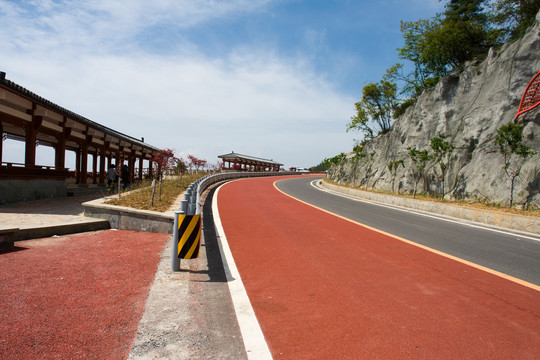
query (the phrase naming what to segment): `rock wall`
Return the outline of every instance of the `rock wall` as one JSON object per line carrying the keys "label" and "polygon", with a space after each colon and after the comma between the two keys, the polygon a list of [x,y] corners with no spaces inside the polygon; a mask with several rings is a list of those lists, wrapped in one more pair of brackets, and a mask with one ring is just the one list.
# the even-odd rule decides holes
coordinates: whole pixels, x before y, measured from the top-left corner
{"label": "rock wall", "polygon": [[[404,160],[405,167],[400,167],[395,178],[395,192],[412,193],[414,188],[413,170],[414,166],[408,154],[407,147],[430,150],[430,139],[444,132],[448,141],[456,146],[445,180],[446,199],[485,201],[490,203],[509,204],[510,182],[503,169],[503,157],[494,141],[497,129],[502,125],[514,120],[522,95],[530,80],[540,69],[540,12],[536,23],[521,40],[504,46],[498,51],[491,49],[485,61],[468,63],[463,71],[456,71],[441,79],[433,90],[422,94],[415,105],[410,107],[394,124],[390,132],[379,136],[365,145],[364,154],[374,153],[371,174],[367,180],[367,187],[385,191],[392,191],[392,177],[387,165],[389,161]],[[540,209],[540,107],[518,117],[525,124],[524,133],[525,143],[538,153],[523,164],[520,177],[516,181],[513,200],[517,204],[531,204]],[[366,160],[354,161],[349,153],[347,161],[328,170],[328,178],[340,184],[366,187],[366,172],[369,164]],[[439,168],[429,164],[424,178],[418,184],[418,193],[440,193],[441,182],[438,178]]]}

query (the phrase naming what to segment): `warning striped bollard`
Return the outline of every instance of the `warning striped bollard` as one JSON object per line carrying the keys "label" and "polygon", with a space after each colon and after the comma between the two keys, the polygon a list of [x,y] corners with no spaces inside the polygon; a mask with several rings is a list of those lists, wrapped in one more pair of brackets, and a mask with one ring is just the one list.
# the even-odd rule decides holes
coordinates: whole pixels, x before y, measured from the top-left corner
{"label": "warning striped bollard", "polygon": [[178,217],[178,229],[177,233],[178,251],[178,258],[185,259],[190,259],[197,258],[199,254],[200,244],[201,222],[201,215],[186,215],[180,214]]}

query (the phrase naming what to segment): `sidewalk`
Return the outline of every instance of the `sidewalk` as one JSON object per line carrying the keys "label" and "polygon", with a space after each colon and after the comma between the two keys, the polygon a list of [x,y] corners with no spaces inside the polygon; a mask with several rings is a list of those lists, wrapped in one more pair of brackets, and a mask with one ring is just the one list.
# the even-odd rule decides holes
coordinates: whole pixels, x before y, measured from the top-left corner
{"label": "sidewalk", "polygon": [[[208,204],[203,205],[203,225],[200,258],[181,261],[179,272],[171,272],[171,243],[169,235],[117,230],[75,235],[75,238],[91,239],[96,244],[107,244],[120,234],[123,240],[118,244],[119,248],[131,248],[128,244],[139,239],[166,235],[169,239],[165,244],[147,298],[141,301],[145,308],[136,330],[137,334],[125,345],[130,349],[128,357],[133,360],[158,358],[163,359],[247,359],[246,353],[230,295],[213,223],[210,191]],[[42,243],[63,244],[62,251],[69,246],[63,242],[69,237],[50,238],[67,229],[75,230],[82,225],[104,220],[85,217],[82,204],[95,198],[82,196],[70,198],[42,200],[0,207],[0,229],[19,228],[19,235],[26,231],[35,234],[57,231],[48,235],[37,236],[45,239],[19,242],[16,246],[31,247],[38,246],[43,248]],[[50,325],[62,328],[77,327],[77,321],[71,323],[71,317],[55,319]],[[61,275],[54,275],[47,269],[39,267],[39,273],[47,283],[54,282]],[[116,293],[116,286],[125,282],[122,276],[113,271],[107,280],[116,283],[109,289]],[[26,285],[26,291],[36,296],[42,287],[38,280]],[[101,349],[105,344],[94,344],[83,348],[81,358]],[[32,250],[21,251],[0,252],[14,258],[30,254]],[[42,259],[64,275],[66,264],[58,262],[52,265],[47,257]],[[95,268],[90,278],[84,270],[75,283],[85,285],[85,277],[92,281],[95,277]],[[53,335],[55,331],[43,329],[27,330],[32,334]],[[83,286],[79,291],[91,298],[95,296],[95,290]],[[3,314],[0,310],[0,319],[4,316],[11,320],[14,311],[8,306]],[[36,276],[21,270],[18,278],[35,280]],[[62,353],[69,354],[68,349],[51,349],[57,355]],[[102,255],[87,257],[96,261],[105,261]],[[35,340],[25,339],[23,346],[36,344]],[[10,354],[16,356],[16,350],[11,346],[5,349]],[[182,194],[170,210],[178,209]],[[0,355],[3,345],[3,337],[0,333]],[[19,331],[18,326],[13,326],[9,332]],[[111,352],[110,357],[100,357],[106,359],[117,359]],[[117,336],[106,331],[106,338]],[[31,311],[27,310],[24,315],[32,317]],[[95,249],[87,249],[85,253],[94,253]],[[132,270],[132,274],[139,276],[139,271]],[[13,281],[7,276],[4,284]],[[90,310],[100,312],[88,305]],[[81,262],[70,261],[76,265]],[[95,334],[87,333],[90,338]],[[51,303],[51,310],[56,308]]]}
{"label": "sidewalk", "polygon": [[18,229],[14,235],[14,240],[20,240],[45,237],[106,229],[110,228],[109,223],[101,219],[97,219],[84,216],[83,202],[95,199],[97,195],[83,195],[81,196],[49,199],[24,202],[2,206],[0,208],[0,230],[9,229]]}

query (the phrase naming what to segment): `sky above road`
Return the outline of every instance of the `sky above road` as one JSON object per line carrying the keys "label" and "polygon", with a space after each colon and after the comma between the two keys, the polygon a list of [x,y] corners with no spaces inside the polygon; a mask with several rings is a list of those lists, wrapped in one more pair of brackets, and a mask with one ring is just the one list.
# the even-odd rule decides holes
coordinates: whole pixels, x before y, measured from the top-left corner
{"label": "sky above road", "polygon": [[[131,0],[60,1],[50,0],[20,1],[0,0],[0,70],[7,73],[6,78],[61,106],[99,123],[158,147],[174,149],[178,156],[194,155],[213,163],[219,162],[217,156],[231,151],[278,161],[288,166],[308,167],[316,165],[323,159],[351,150],[358,133],[346,133],[346,126],[366,84],[379,81],[387,68],[399,61],[396,48],[403,46],[399,20],[411,21],[434,16],[445,5],[437,0]],[[24,162],[24,144],[9,140],[5,143],[3,161]],[[37,164],[53,165],[52,149],[37,149]],[[73,167],[68,156],[66,166]]]}

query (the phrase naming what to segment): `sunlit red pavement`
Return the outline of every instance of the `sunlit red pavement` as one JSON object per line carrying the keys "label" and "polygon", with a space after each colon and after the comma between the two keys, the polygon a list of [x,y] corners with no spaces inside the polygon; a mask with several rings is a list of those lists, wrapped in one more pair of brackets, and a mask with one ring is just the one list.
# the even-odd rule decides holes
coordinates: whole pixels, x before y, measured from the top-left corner
{"label": "sunlit red pavement", "polygon": [[16,242],[15,250],[0,253],[0,359],[125,359],[136,334],[138,323],[142,316],[146,300],[156,271],[160,255],[170,235],[108,230],[97,232]]}
{"label": "sunlit red pavement", "polygon": [[236,264],[274,359],[540,359],[540,292],[487,272],[439,255],[324,212],[284,195],[273,187],[275,178],[241,180],[226,184],[218,194],[219,214]]}

